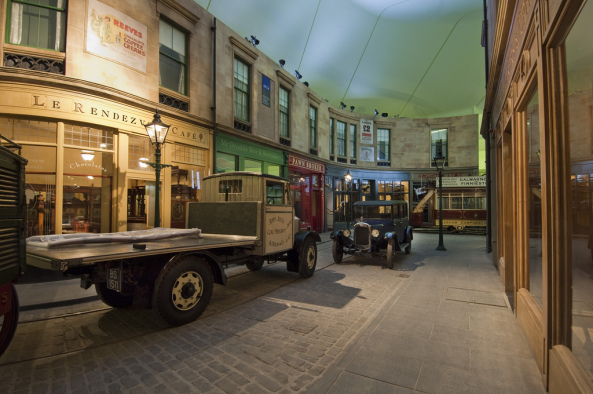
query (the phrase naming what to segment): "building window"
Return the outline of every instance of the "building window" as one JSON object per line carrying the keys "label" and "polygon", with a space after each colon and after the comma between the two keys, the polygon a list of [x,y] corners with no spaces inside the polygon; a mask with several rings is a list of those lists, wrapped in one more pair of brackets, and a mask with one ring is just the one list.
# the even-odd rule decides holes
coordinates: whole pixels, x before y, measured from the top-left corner
{"label": "building window", "polygon": [[279,92],[279,119],[280,137],[286,139],[290,139],[289,120],[289,91],[284,88],[280,85]]}
{"label": "building window", "polygon": [[345,157],[346,155],[346,123],[339,121],[337,121],[337,155]]}
{"label": "building window", "polygon": [[390,161],[390,129],[377,129],[377,161]]}
{"label": "building window", "polygon": [[314,106],[310,106],[309,111],[309,118],[310,140],[310,148],[312,149],[316,149],[317,147],[317,110]]}
{"label": "building window", "polygon": [[334,142],[335,137],[334,128],[334,123],[335,123],[333,118],[330,118],[330,139],[329,143],[330,149],[330,154],[332,154],[333,155],[335,151]]}
{"label": "building window", "polygon": [[235,57],[234,62],[234,117],[245,122],[250,122],[249,112],[250,104],[250,68],[248,64]]}
{"label": "building window", "polygon": [[160,85],[166,88],[185,95],[186,93],[186,70],[187,66],[186,59],[186,34],[161,18],[159,28],[159,69]]}
{"label": "building window", "polygon": [[357,157],[356,152],[357,148],[356,139],[356,125],[352,124],[350,124],[350,133],[349,137],[350,147],[350,158],[354,158],[353,159]]}
{"label": "building window", "polygon": [[444,128],[445,129],[431,129],[431,156],[430,158],[431,166],[435,166],[433,159],[435,157],[443,157],[447,158],[444,163],[444,166],[448,166],[448,158],[447,139],[448,129]]}
{"label": "building window", "polygon": [[64,52],[65,48],[67,1],[63,0],[44,1],[36,0],[25,1],[21,0],[9,0],[8,4],[10,27],[10,31],[7,38],[9,43],[14,44]]}

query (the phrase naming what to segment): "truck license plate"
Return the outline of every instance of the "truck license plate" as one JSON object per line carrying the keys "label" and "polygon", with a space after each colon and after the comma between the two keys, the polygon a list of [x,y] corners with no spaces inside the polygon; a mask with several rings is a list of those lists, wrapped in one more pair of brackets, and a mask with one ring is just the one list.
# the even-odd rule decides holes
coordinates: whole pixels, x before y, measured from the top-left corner
{"label": "truck license plate", "polygon": [[107,274],[107,288],[110,289],[114,290],[118,292],[121,292],[122,286],[122,273],[120,269],[113,268],[109,268]]}

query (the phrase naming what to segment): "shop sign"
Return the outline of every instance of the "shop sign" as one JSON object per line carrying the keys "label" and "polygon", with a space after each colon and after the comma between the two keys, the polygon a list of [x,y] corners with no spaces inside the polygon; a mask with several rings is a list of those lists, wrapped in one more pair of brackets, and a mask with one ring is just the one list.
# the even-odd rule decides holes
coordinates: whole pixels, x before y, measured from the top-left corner
{"label": "shop sign", "polygon": [[233,154],[241,154],[249,157],[253,159],[258,159],[274,163],[283,163],[283,157],[282,152],[264,148],[255,144],[248,143],[244,141],[235,140],[228,138],[219,136],[217,139],[217,151],[227,152]]}
{"label": "shop sign", "polygon": [[360,122],[360,143],[363,144],[368,144],[373,145],[374,143],[373,131],[374,129],[374,124],[373,120],[361,119]]}
{"label": "shop sign", "polygon": [[[473,176],[469,177],[443,177],[443,187],[486,187],[486,178],[481,176]],[[436,186],[439,187],[439,182],[437,177],[436,182]]]}
{"label": "shop sign", "polygon": [[360,161],[369,162],[374,162],[374,147],[360,147]]}
{"label": "shop sign", "polygon": [[262,74],[262,104],[268,107],[270,107],[270,90],[271,92],[270,83],[270,78]]}
{"label": "shop sign", "polygon": [[312,172],[325,173],[325,169],[323,164],[296,157],[291,155],[289,158],[289,166],[296,167],[308,170]]}
{"label": "shop sign", "polygon": [[147,30],[146,26],[126,15],[96,0],[89,0],[87,21],[86,44],[86,50],[89,52],[146,73]]}

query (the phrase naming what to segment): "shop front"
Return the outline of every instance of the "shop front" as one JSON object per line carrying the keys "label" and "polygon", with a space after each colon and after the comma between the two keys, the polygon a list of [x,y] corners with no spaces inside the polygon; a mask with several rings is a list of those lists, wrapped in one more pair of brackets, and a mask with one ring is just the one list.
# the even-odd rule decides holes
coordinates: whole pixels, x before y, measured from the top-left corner
{"label": "shop front", "polygon": [[374,171],[333,166],[327,166],[326,179],[327,195],[326,200],[327,230],[338,230],[350,228],[355,219],[353,215],[353,204],[358,201],[383,200],[397,200],[410,201],[409,173],[398,171]]}
{"label": "shop front", "polygon": [[247,171],[263,173],[287,178],[286,167],[286,160],[285,155],[282,151],[268,147],[237,137],[224,134],[219,132],[216,136],[216,155],[215,159],[216,173],[236,171]]}
{"label": "shop front", "polygon": [[[154,149],[151,145],[143,124],[151,121],[155,111],[139,105],[125,105],[105,98],[84,96],[71,90],[5,83],[0,86],[4,93],[0,98],[0,134],[22,146],[22,155],[29,160],[25,172],[27,212],[26,222],[27,236],[84,232],[100,233],[150,227],[154,224],[155,171],[144,162],[154,162]],[[161,114],[164,122],[171,125],[162,156],[163,162],[174,166],[161,171],[161,225],[168,227],[174,222],[173,211],[168,202],[185,196],[199,199],[199,179],[208,172],[208,151],[211,138],[208,130],[189,123],[181,117],[168,116],[165,109]]]}
{"label": "shop front", "polygon": [[290,154],[288,161],[288,178],[290,182],[291,198],[293,202],[295,210],[295,215],[300,218],[300,228],[305,229],[310,226],[312,230],[320,232],[324,231],[324,210],[325,192],[324,188],[325,180],[325,165],[311,160]]}

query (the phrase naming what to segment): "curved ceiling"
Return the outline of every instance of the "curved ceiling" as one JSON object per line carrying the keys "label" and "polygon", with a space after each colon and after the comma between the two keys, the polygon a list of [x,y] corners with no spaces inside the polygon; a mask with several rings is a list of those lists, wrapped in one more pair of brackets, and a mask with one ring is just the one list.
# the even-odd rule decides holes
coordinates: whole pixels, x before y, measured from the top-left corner
{"label": "curved ceiling", "polygon": [[297,69],[311,89],[337,107],[343,102],[349,110],[352,105],[355,113],[374,115],[374,109],[391,117],[420,118],[454,116],[481,113],[484,104],[485,82],[484,49],[481,45],[481,31],[483,16],[482,2],[475,0],[277,0],[193,0],[243,37],[255,36],[259,41],[258,49],[273,60],[285,59],[285,68],[294,74]]}

